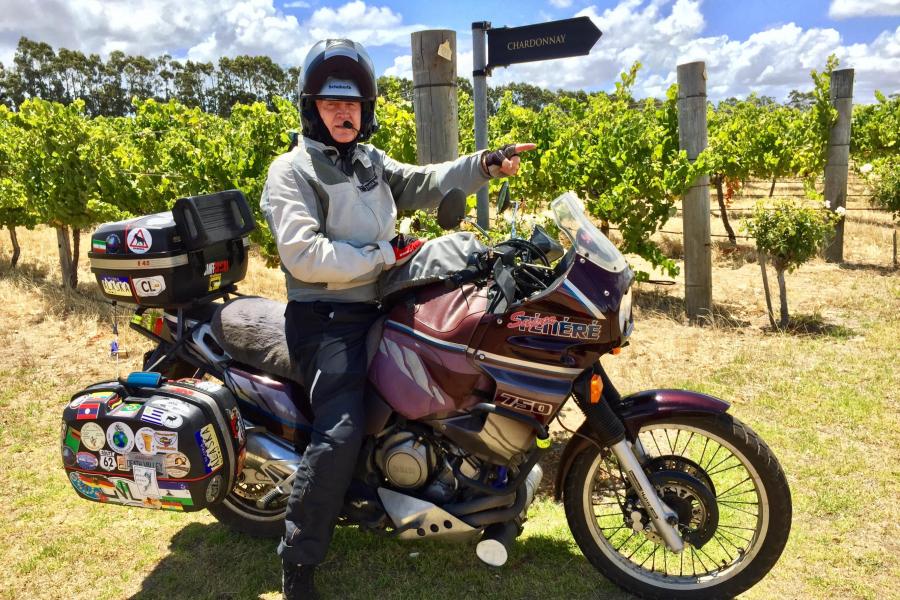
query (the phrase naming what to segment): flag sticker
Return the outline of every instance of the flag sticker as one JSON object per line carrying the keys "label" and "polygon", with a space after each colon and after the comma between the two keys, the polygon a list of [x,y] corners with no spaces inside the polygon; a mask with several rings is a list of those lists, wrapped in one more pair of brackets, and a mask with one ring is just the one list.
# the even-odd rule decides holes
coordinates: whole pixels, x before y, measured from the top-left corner
{"label": "flag sticker", "polygon": [[140,418],[141,421],[147,422],[162,426],[164,423],[164,418],[170,414],[166,411],[155,406],[145,406],[142,414]]}
{"label": "flag sticker", "polygon": [[93,239],[92,242],[92,251],[95,253],[106,253],[106,240],[101,240]]}
{"label": "flag sticker", "polygon": [[78,452],[80,445],[81,436],[79,431],[69,427],[67,435],[65,439],[64,445],[70,449],[74,453]]}
{"label": "flag sticker", "polygon": [[142,227],[131,230],[127,232],[126,243],[129,250],[134,253],[142,254],[148,252],[152,245],[152,236],[148,229]]}
{"label": "flag sticker", "polygon": [[94,420],[98,417],[100,405],[100,402],[84,402],[77,408],[76,420]]}

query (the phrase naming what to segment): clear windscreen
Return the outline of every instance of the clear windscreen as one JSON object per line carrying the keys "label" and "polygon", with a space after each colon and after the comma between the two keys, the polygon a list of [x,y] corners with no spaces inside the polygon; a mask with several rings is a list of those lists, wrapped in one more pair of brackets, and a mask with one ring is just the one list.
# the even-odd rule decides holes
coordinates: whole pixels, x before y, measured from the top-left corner
{"label": "clear windscreen", "polygon": [[569,191],[561,195],[551,202],[551,206],[556,224],[566,233],[577,253],[605,270],[616,273],[624,270],[627,266],[625,258],[609,240],[587,217],[583,203],[573,192]]}

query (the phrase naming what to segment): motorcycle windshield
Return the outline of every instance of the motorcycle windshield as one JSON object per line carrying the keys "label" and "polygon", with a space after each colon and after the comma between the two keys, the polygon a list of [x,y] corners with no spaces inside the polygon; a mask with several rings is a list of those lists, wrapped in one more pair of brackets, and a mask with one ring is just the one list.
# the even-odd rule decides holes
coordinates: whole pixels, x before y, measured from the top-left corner
{"label": "motorcycle windshield", "polygon": [[550,202],[556,224],[566,233],[577,253],[601,268],[613,273],[623,272],[627,267],[625,258],[600,230],[589,220],[585,213],[585,208],[582,201],[570,190]]}

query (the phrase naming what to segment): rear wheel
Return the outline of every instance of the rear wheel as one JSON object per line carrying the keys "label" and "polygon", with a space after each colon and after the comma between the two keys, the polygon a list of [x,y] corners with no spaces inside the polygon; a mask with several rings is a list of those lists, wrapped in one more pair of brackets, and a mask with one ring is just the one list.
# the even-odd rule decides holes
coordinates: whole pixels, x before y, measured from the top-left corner
{"label": "rear wheel", "polygon": [[216,519],[234,530],[254,537],[269,538],[277,538],[283,535],[287,501],[286,498],[277,499],[264,509],[260,509],[256,504],[257,500],[263,497],[272,487],[258,484],[254,485],[249,485],[238,483],[223,501],[207,509]]}
{"label": "rear wheel", "polygon": [[784,472],[770,450],[751,429],[727,414],[714,416],[682,416],[647,423],[640,431],[639,442],[647,456],[644,469],[663,501],[678,514],[678,529],[686,545],[681,554],[670,552],[654,531],[647,512],[610,451],[592,446],[577,456],[565,480],[564,501],[567,518],[574,537],[587,559],[606,577],[624,589],[645,598],[693,600],[732,597],[752,587],[772,569],[786,544],[791,524],[791,498]]}
{"label": "rear wheel", "polygon": [[[207,509],[217,520],[234,530],[254,537],[277,538],[283,534],[286,509],[286,498],[277,499],[261,510],[255,503],[272,489],[272,485],[243,483],[239,482],[221,502]],[[160,345],[144,354],[143,370],[153,370],[172,380],[198,376],[198,369],[175,356],[166,356],[170,349],[165,345]]]}

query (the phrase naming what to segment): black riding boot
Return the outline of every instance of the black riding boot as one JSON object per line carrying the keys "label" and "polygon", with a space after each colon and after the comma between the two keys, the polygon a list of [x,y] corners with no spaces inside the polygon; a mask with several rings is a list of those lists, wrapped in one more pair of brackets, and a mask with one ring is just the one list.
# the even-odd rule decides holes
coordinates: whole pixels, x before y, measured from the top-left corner
{"label": "black riding boot", "polygon": [[319,597],[314,584],[314,576],[316,565],[310,565],[306,566],[293,564],[283,560],[282,565],[283,574],[282,581],[283,596],[284,600],[318,600]]}

